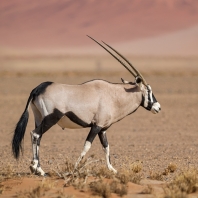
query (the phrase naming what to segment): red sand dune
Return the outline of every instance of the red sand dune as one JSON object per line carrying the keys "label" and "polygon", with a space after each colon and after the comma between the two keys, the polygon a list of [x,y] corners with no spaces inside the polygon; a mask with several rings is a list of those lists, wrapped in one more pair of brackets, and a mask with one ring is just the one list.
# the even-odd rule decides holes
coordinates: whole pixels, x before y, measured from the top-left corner
{"label": "red sand dune", "polygon": [[[159,36],[169,34],[198,25],[198,0],[192,0],[111,0],[107,1],[103,0],[61,0],[57,1],[53,0],[36,0],[32,1],[22,0],[1,0],[0,7],[0,48],[24,49],[35,50],[55,51],[59,49],[68,51],[71,47],[75,49],[86,45],[94,46],[94,43],[90,42],[86,36],[88,34],[98,39],[102,39],[111,43],[130,43],[137,39],[139,40]],[[197,31],[193,32],[189,35],[187,31],[180,40],[174,35],[176,39],[176,45],[186,39],[183,45],[190,47],[191,50],[195,50],[191,46],[192,40],[190,37],[197,37]],[[172,39],[166,41],[166,46],[169,41],[171,45]],[[194,48],[198,53],[198,48]],[[129,48],[126,46],[125,51]],[[148,54],[149,50],[144,53]],[[138,45],[140,49],[143,47]],[[158,51],[157,49],[153,51]],[[139,50],[141,55],[141,50]]]}

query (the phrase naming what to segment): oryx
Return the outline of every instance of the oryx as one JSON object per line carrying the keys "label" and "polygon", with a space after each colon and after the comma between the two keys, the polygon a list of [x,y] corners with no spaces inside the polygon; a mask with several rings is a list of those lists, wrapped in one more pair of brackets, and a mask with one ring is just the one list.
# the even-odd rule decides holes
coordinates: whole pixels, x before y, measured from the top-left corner
{"label": "oryx", "polygon": [[[106,43],[102,44],[90,37],[90,38],[96,42],[107,51],[123,65],[135,78],[135,82],[129,82],[122,80],[124,83],[112,83],[102,80],[93,80],[77,85],[70,85],[51,82],[43,82],[31,91],[24,111],[16,126],[13,137],[12,144],[12,153],[17,160],[22,149],[21,143],[24,137],[29,115],[28,110],[30,104],[34,115],[35,123],[35,129],[31,133],[33,155],[33,159],[30,168],[33,173],[44,176],[45,174],[40,165],[39,158],[39,148],[42,135],[51,127],[56,124],[63,128],[68,128],[73,129],[85,127],[90,127],[91,129],[85,142],[84,147],[75,165],[76,168],[79,163],[88,151],[96,135],[98,135],[106,156],[107,168],[115,173],[117,172],[111,164],[109,154],[109,146],[106,135],[106,130],[114,123],[115,123],[134,112],[141,106],[155,114],[160,112],[161,108],[154,95],[150,86],[146,82],[141,74],[128,60]],[[123,59],[128,64],[124,64],[116,55]],[[111,49],[107,49],[108,46]]]}

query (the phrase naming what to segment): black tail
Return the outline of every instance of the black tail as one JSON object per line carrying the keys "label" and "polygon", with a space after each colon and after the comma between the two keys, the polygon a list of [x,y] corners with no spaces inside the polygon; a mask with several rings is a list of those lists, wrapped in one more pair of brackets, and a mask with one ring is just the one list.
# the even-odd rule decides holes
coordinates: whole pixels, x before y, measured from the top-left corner
{"label": "black tail", "polygon": [[23,149],[22,151],[22,146],[21,144],[24,137],[25,132],[27,125],[29,117],[29,113],[28,110],[29,104],[31,101],[33,97],[33,93],[32,92],[34,91],[32,91],[29,97],[27,102],[26,107],[17,124],[15,129],[12,141],[12,152],[15,158],[18,159],[20,154],[20,150],[22,153]]}
{"label": "black tail", "polygon": [[35,99],[35,97],[36,97],[42,93],[44,93],[47,86],[51,85],[53,83],[51,82],[45,82],[43,83],[42,83],[34,89],[33,88],[32,92],[31,92],[29,97],[24,111],[21,117],[16,126],[13,137],[12,142],[12,152],[15,158],[18,159],[20,154],[20,150],[21,152],[23,151],[21,143],[24,137],[26,128],[27,126],[29,115],[28,108],[31,101]]}
{"label": "black tail", "polygon": [[16,126],[14,134],[12,141],[12,151],[15,158],[18,159],[19,157],[20,151],[20,149],[22,153],[22,147],[21,143],[24,137],[25,132],[28,121],[29,115],[28,109],[26,109],[22,115]]}

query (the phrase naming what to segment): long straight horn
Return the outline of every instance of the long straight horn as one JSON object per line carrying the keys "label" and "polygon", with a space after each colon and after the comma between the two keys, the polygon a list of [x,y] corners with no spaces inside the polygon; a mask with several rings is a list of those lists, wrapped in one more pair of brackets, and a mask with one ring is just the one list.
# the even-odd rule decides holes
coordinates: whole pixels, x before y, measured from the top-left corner
{"label": "long straight horn", "polygon": [[101,44],[97,41],[88,35],[87,36],[98,44],[108,52],[119,62],[131,73],[134,77],[138,76],[132,71],[118,58],[111,52]]}
{"label": "long straight horn", "polygon": [[140,76],[144,84],[147,85],[147,83],[143,76],[142,75],[129,61],[121,54],[109,45],[107,44],[103,41],[102,42],[115,52],[127,62],[136,73],[136,74]]}

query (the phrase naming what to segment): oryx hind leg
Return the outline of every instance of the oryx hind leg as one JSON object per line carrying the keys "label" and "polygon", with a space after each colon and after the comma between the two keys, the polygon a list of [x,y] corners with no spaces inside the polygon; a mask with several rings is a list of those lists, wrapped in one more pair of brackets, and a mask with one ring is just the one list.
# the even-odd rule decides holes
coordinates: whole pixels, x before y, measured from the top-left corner
{"label": "oryx hind leg", "polygon": [[39,149],[40,143],[42,136],[36,129],[39,127],[42,122],[42,116],[41,114],[34,104],[31,103],[31,107],[33,111],[35,122],[35,128],[34,130],[30,132],[32,145],[33,159],[30,166],[30,169],[33,174],[37,174],[38,171],[36,170],[40,170],[40,174],[43,175],[45,174],[43,170],[41,169],[39,159]]}
{"label": "oryx hind leg", "polygon": [[62,116],[62,115],[59,111],[58,114],[55,110],[52,114],[50,114],[44,117],[42,121],[39,121],[39,116],[38,111],[36,115],[36,111],[34,110],[35,119],[36,127],[31,133],[32,145],[33,155],[33,159],[32,163],[30,167],[31,172],[39,175],[44,176],[46,175],[44,171],[42,169],[40,165],[39,156],[39,148],[41,139],[43,134],[59,121]]}
{"label": "oryx hind leg", "polygon": [[30,166],[30,169],[33,174],[36,174],[44,176],[45,174],[45,173],[40,166],[39,155],[39,149],[40,143],[42,136],[42,135],[37,134],[35,130],[34,129],[31,133],[32,147],[33,155],[33,159]]}
{"label": "oryx hind leg", "polygon": [[75,165],[75,169],[76,169],[81,160],[82,160],[91,147],[91,145],[97,134],[100,132],[102,128],[96,125],[93,125],[91,128],[91,129],[86,139],[83,150],[80,155]]}
{"label": "oryx hind leg", "polygon": [[112,172],[117,173],[117,169],[116,171],[111,164],[110,157],[109,149],[109,145],[107,140],[106,133],[105,131],[102,131],[98,133],[99,138],[102,145],[103,149],[105,153],[107,166],[109,170],[114,171]]}

